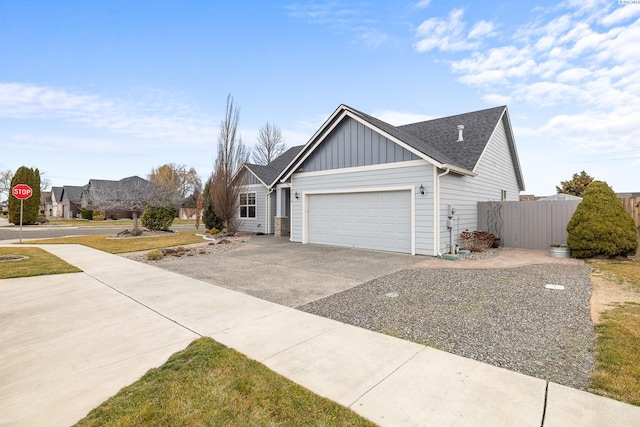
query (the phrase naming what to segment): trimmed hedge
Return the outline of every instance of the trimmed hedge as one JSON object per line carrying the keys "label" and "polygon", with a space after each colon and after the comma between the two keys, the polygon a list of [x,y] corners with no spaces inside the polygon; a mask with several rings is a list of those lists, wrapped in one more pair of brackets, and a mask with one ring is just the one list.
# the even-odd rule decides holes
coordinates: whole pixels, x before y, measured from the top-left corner
{"label": "trimmed hedge", "polygon": [[571,250],[572,257],[579,258],[585,258],[598,255],[613,256],[621,256],[634,255],[638,248],[638,240],[636,227],[633,219],[626,211],[618,198],[610,187],[603,181],[594,181],[588,185],[581,202],[578,206],[567,226],[568,237],[567,245]]}
{"label": "trimmed hedge", "polygon": [[165,231],[169,229],[174,221],[177,212],[174,207],[168,207],[148,206],[145,210],[141,218],[142,225],[150,230],[160,230]]}

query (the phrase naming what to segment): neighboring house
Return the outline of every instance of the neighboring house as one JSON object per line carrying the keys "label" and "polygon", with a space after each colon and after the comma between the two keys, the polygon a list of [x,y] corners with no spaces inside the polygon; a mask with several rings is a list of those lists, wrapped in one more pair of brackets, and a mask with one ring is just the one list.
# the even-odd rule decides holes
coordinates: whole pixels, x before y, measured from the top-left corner
{"label": "neighboring house", "polygon": [[62,217],[62,199],[63,187],[52,187],[51,192],[51,197],[52,209],[51,216],[55,218]]}
{"label": "neighboring house", "polygon": [[240,171],[245,173],[244,180],[244,189],[240,196],[239,217],[239,230],[243,231],[270,234],[275,234],[279,236],[289,236],[289,193],[287,184],[280,185],[280,199],[277,198],[278,185],[276,179],[304,146],[296,146],[289,149],[267,165],[259,165],[246,163]]}
{"label": "neighboring house", "polygon": [[83,190],[83,187],[79,186],[63,186],[61,196],[60,202],[58,205],[62,210],[58,212],[60,218],[77,218],[80,216],[81,208],[81,198]]}
{"label": "neighboring house", "polygon": [[115,215],[119,218],[131,218],[134,211],[140,216],[155,194],[156,186],[150,182],[137,176],[131,176],[117,181],[111,180],[106,180],[90,179],[88,184],[82,187],[82,193],[80,199],[80,203],[83,208],[94,209],[105,209],[105,218],[110,218]]}
{"label": "neighboring house", "polygon": [[52,209],[51,195],[51,191],[41,191],[40,213],[44,214],[46,217],[50,217],[50,213]]}
{"label": "neighboring house", "polygon": [[[477,203],[481,201],[518,200],[524,184],[507,107],[499,107],[401,126],[394,126],[345,105],[340,105],[306,144],[270,184],[262,179],[267,192],[276,192],[276,213],[273,221],[289,212],[291,241],[371,249],[414,254],[437,255],[448,251],[449,244],[459,242],[459,232],[465,229],[475,230],[477,226]],[[259,219],[260,207],[263,202],[256,192],[255,209]],[[247,166],[257,178],[261,175],[253,167]]]}

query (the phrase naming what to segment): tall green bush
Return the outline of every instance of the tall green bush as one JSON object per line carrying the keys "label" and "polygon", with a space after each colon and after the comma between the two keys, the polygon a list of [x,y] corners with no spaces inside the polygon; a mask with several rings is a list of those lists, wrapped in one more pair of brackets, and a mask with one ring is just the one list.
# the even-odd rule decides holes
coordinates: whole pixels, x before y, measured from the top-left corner
{"label": "tall green bush", "polygon": [[145,209],[141,219],[142,225],[150,230],[159,230],[166,231],[171,227],[176,215],[176,209],[172,206],[149,206]]}
{"label": "tall green bush", "polygon": [[638,239],[635,223],[613,191],[604,181],[594,181],[586,187],[582,202],[578,206],[567,226],[568,237],[567,244],[571,251],[572,257],[583,258],[599,255],[614,256],[620,255],[625,256],[635,254],[638,248]]}
{"label": "tall green bush", "polygon": [[[25,166],[21,166],[14,175],[11,181],[11,189],[19,184],[27,184],[33,191],[31,197],[23,202],[23,215],[22,224],[33,224],[35,223],[39,213],[41,193],[40,188],[40,174],[38,169],[29,168]],[[20,211],[21,201],[14,196],[11,191],[9,195],[9,222],[15,224],[20,224]]]}
{"label": "tall green bush", "polygon": [[211,194],[210,196],[212,178],[210,178],[206,183],[204,188],[203,195],[203,209],[202,220],[207,230],[218,229],[222,229],[224,225],[223,221],[215,215],[211,201]]}

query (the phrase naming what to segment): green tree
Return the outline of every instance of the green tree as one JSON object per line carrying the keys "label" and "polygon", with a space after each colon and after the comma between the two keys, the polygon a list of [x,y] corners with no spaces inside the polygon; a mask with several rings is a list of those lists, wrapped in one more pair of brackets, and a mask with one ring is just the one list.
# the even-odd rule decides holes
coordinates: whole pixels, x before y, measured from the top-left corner
{"label": "green tree", "polygon": [[216,216],[212,204],[210,195],[211,191],[211,186],[212,178],[209,178],[205,185],[203,193],[203,207],[202,220],[207,230],[210,230],[214,228],[221,230],[224,226],[222,220]]}
{"label": "green tree", "polygon": [[[40,174],[38,169],[29,168],[25,166],[20,166],[11,179],[11,189],[19,184],[26,184],[31,188],[33,192],[30,198],[24,201],[22,224],[34,224],[38,216],[40,206],[41,190]],[[21,202],[11,192],[9,195],[9,222],[16,224],[20,224],[20,210]]]}
{"label": "green tree", "polygon": [[635,223],[613,191],[605,182],[593,181],[587,188],[581,201],[569,222],[567,226],[568,237],[567,244],[571,250],[572,257],[583,258],[599,255],[615,256],[620,255],[625,256],[635,254],[638,248],[638,239]]}
{"label": "green tree", "polygon": [[595,179],[589,175],[583,170],[579,173],[574,173],[571,180],[566,181],[562,181],[560,187],[556,186],[557,194],[567,194],[579,197],[583,197],[585,191],[588,185]]}

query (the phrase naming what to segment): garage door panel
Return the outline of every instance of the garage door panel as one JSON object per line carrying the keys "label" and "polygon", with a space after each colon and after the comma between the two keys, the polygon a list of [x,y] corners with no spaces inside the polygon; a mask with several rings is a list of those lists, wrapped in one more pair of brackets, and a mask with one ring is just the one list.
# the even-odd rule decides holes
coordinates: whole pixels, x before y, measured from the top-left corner
{"label": "garage door panel", "polygon": [[308,242],[313,243],[411,253],[411,191],[386,191],[378,192],[323,194],[308,195]]}

